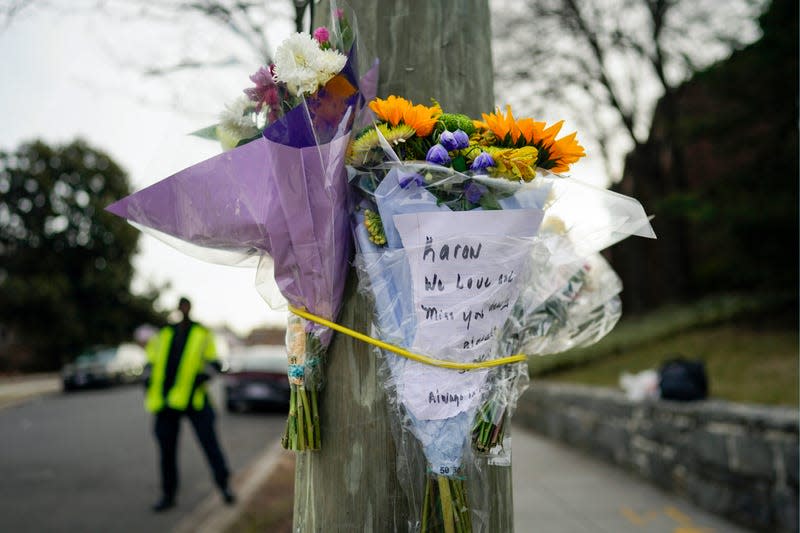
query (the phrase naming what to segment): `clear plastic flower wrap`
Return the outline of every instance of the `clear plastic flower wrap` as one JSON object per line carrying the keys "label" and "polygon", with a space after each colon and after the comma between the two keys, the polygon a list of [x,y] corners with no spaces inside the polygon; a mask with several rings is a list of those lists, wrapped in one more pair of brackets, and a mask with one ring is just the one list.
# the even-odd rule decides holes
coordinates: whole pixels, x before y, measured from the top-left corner
{"label": "clear plastic flower wrap", "polygon": [[[483,115],[483,122],[443,111],[435,100],[432,106],[416,105],[399,96],[371,101],[377,124],[356,134],[348,152],[350,180],[362,196],[353,213],[360,287],[374,302],[373,332],[381,339],[399,347],[382,351],[384,382],[397,426],[398,474],[416,513],[408,524],[409,531],[488,531],[492,500],[485,482],[487,469],[510,465],[508,420],[528,380],[523,349],[547,349],[596,340],[619,318],[614,299],[620,284],[610,283],[591,255],[630,235],[654,236],[641,206],[635,200],[549,173],[565,171],[585,153],[572,134],[556,139],[561,123],[550,126],[529,118],[515,119],[510,110]],[[413,453],[421,449],[425,465]]]}
{"label": "clear plastic flower wrap", "polygon": [[[187,254],[203,260],[225,264],[259,266],[256,273],[257,287],[271,305],[264,282],[272,276],[283,297],[295,308],[304,309],[329,320],[337,320],[353,245],[348,216],[349,189],[345,168],[345,156],[353,126],[358,127],[363,103],[375,94],[377,66],[359,78],[353,12],[341,10],[332,2],[332,27],[319,29],[312,35],[295,33],[277,48],[273,65],[261,67],[250,79],[256,85],[227,107],[217,124],[194,133],[219,141],[226,152],[179,172],[110,206],[107,210],[125,218]],[[296,451],[320,449],[318,391],[322,387],[324,355],[333,335],[329,329],[293,316],[286,327],[291,401],[284,446]]]}
{"label": "clear plastic flower wrap", "polygon": [[[360,288],[374,303],[373,332],[380,340],[441,361],[480,364],[523,353],[535,346],[545,349],[597,340],[620,316],[614,305],[620,282],[595,252],[629,235],[651,231],[641,206],[632,199],[542,172],[532,182],[509,181],[421,162],[400,161],[387,151],[388,162],[350,171],[351,182],[363,195],[353,214]],[[415,447],[423,452],[425,466],[413,459],[398,462],[398,473],[417,514],[408,531],[488,531],[489,501],[481,465],[511,465],[507,423],[528,380],[527,363],[518,362],[465,371],[423,363],[381,350],[384,382],[398,426],[394,432],[399,452],[413,458]],[[487,206],[465,200],[477,186]],[[565,209],[574,197],[576,209]],[[489,456],[488,463],[476,459]]]}
{"label": "clear plastic flower wrap", "polygon": [[[519,362],[499,367],[462,371],[432,366],[375,349],[381,362],[380,371],[396,424],[393,429],[398,455],[398,475],[414,512],[408,531],[428,531],[449,530],[444,524],[448,515],[455,531],[488,531],[488,495],[485,490],[485,473],[475,459],[469,440],[470,430],[478,410],[491,391],[503,389],[515,400],[527,381],[527,363]],[[361,274],[359,288],[373,300],[376,312],[372,336],[429,356],[457,362],[490,361],[497,358],[497,333],[503,326],[511,309],[513,296],[524,284],[532,263],[529,250],[536,244],[532,238],[489,235],[473,235],[468,239],[443,239],[437,253],[448,247],[455,253],[468,241],[477,242],[476,248],[468,246],[467,259],[460,255],[463,272],[481,272],[479,288],[476,278],[460,278],[456,272],[453,284],[445,267],[437,273],[436,294],[420,295],[433,283],[431,275],[413,273],[408,256],[423,257],[427,247],[407,247],[382,253],[367,250],[357,255],[357,266]],[[505,260],[488,279],[486,265],[494,263],[498,252],[509,248],[517,249],[516,255]],[[437,331],[440,327],[448,329],[448,333]],[[413,287],[422,287],[421,291],[413,291]]]}

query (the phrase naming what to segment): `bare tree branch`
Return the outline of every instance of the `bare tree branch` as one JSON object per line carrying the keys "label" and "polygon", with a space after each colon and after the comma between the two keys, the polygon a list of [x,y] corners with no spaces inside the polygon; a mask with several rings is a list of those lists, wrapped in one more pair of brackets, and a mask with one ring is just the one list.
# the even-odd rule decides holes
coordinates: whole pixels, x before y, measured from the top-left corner
{"label": "bare tree branch", "polygon": [[7,29],[18,16],[25,10],[36,3],[40,4],[45,3],[35,0],[5,0],[0,6],[0,28]]}
{"label": "bare tree branch", "polygon": [[163,67],[156,67],[145,69],[142,73],[146,76],[157,77],[166,75],[185,70],[191,70],[205,68],[217,68],[234,66],[242,64],[240,59],[234,56],[228,56],[227,58],[211,61],[199,61],[187,59],[181,61],[175,64]]}
{"label": "bare tree branch", "polygon": [[[528,0],[524,2],[497,0],[494,5],[496,85],[506,100],[522,101],[533,106],[534,114],[555,107],[568,110],[586,138],[586,131],[595,136],[590,142],[609,155],[620,159],[622,154],[612,154],[617,146],[631,146],[646,139],[656,102],[662,95],[671,93],[694,73],[727,56],[732,51],[757,39],[759,30],[755,20],[769,0],[731,0],[722,7],[716,0]],[[589,112],[578,112],[574,103],[577,95],[594,103]]]}

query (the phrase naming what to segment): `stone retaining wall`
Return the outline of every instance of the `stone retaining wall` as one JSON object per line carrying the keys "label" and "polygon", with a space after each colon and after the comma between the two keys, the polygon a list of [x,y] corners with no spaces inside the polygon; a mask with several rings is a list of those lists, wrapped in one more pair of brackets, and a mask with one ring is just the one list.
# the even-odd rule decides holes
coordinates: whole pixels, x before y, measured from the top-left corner
{"label": "stone retaining wall", "polygon": [[700,506],[750,528],[762,531],[798,532],[798,410],[738,404],[714,400],[685,403],[666,401],[629,401],[622,392],[604,388],[534,382],[520,400],[514,419],[519,424],[636,472],[655,484],[684,496]]}

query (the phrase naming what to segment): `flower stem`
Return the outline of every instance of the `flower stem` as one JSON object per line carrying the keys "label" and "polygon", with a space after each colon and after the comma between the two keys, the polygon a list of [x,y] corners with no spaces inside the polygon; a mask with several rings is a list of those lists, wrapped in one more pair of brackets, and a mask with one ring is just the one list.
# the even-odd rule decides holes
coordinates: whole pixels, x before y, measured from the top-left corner
{"label": "flower stem", "polygon": [[307,438],[306,443],[309,448],[313,448],[315,440],[314,437],[314,429],[312,423],[312,417],[311,408],[308,396],[304,387],[300,387],[299,390],[301,402],[303,406],[303,410],[305,425],[305,429],[307,433]]}
{"label": "flower stem", "polygon": [[497,401],[489,400],[478,410],[472,432],[473,446],[475,450],[484,453],[490,452],[492,448],[502,443],[505,427],[505,423],[507,415],[505,407]]}
{"label": "flower stem", "polygon": [[424,499],[423,500],[423,512],[421,522],[421,533],[427,533],[430,502],[432,478],[426,476]]}
{"label": "flower stem", "polygon": [[296,394],[297,412],[297,429],[298,443],[297,441],[298,450],[306,450],[306,431],[304,425],[305,410],[303,405],[301,392],[303,389],[299,386],[295,386],[297,390]]}
{"label": "flower stem", "polygon": [[290,394],[289,413],[287,419],[287,438],[286,438],[288,449],[294,450],[297,446],[297,424],[296,397],[296,390],[294,386],[290,386]]}
{"label": "flower stem", "polygon": [[422,506],[422,516],[420,522],[420,533],[472,533],[471,512],[466,487],[466,480],[459,478],[451,478],[446,476],[430,475],[426,476],[424,496]]}
{"label": "flower stem", "polygon": [[315,439],[314,442],[314,449],[321,449],[321,442],[320,419],[318,405],[318,394],[316,389],[312,387],[311,391],[312,411],[312,415],[314,430]]}
{"label": "flower stem", "polygon": [[444,529],[445,533],[455,533],[454,518],[452,504],[452,497],[450,491],[449,481],[447,477],[443,476],[437,476],[437,480],[439,489],[439,493]]}
{"label": "flower stem", "polygon": [[452,486],[452,491],[455,495],[454,500],[456,504],[455,514],[456,522],[461,533],[468,533],[472,531],[470,511],[468,504],[468,500],[466,492],[466,486],[464,480],[455,479],[451,480]]}

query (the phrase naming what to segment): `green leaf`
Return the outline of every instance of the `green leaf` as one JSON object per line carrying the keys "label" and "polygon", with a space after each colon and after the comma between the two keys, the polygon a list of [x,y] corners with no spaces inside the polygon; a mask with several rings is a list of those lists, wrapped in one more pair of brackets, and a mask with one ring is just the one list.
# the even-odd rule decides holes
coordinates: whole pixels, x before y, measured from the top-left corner
{"label": "green leaf", "polygon": [[467,170],[466,160],[463,155],[459,155],[452,160],[452,168],[459,172],[463,172]]}
{"label": "green leaf", "polygon": [[262,134],[259,132],[258,134],[252,137],[244,139],[239,140],[236,146],[238,147],[249,143],[260,138],[261,138]]}
{"label": "green leaf", "polygon": [[212,125],[190,133],[189,135],[200,137],[206,139],[218,141],[219,140],[216,131],[218,125]]}

